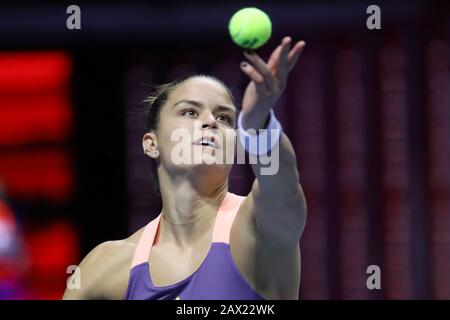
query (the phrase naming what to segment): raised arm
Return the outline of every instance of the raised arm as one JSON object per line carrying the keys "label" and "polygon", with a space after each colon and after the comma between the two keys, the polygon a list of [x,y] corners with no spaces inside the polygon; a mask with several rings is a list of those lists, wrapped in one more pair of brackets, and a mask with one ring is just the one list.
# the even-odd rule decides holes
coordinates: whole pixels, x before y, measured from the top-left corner
{"label": "raised arm", "polygon": [[[256,178],[254,182],[246,205],[251,209],[246,211],[253,214],[257,228],[258,237],[271,246],[283,248],[297,248],[306,220],[306,201],[299,180],[296,157],[293,147],[288,137],[282,132],[279,142],[271,151],[273,161],[278,161],[278,169],[271,174],[262,174],[262,169],[267,166],[260,163],[252,164],[252,168]],[[258,131],[267,127],[271,109],[273,108],[286,87],[289,73],[294,67],[305,45],[304,41],[300,41],[291,48],[291,39],[286,36],[272,54],[267,64],[254,52],[244,52],[246,57],[250,63],[241,63],[241,69],[248,75],[251,80],[244,94],[242,108],[242,129],[254,129]]]}

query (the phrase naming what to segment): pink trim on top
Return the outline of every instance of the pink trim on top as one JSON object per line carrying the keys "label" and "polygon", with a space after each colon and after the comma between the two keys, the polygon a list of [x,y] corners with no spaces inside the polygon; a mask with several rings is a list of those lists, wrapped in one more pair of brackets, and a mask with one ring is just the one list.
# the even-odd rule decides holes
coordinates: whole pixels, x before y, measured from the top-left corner
{"label": "pink trim on top", "polygon": [[156,218],[146,225],[138,243],[135,251],[132,263],[131,268],[148,261],[150,252],[153,245],[154,240],[161,216],[160,213]]}
{"label": "pink trim on top", "polygon": [[221,242],[229,244],[230,233],[233,222],[236,215],[239,209],[240,205],[245,198],[244,196],[239,196],[235,194],[228,192],[220,208],[219,208],[214,227],[213,232],[212,242]]}
{"label": "pink trim on top", "polygon": [[[246,197],[241,196],[228,192],[227,193],[219,208],[214,224],[213,231],[212,242],[221,242],[229,244],[229,240],[232,224],[242,202]],[[162,214],[161,212],[156,218],[146,225],[138,243],[135,252],[132,263],[131,268],[143,263],[148,262],[154,242]]]}

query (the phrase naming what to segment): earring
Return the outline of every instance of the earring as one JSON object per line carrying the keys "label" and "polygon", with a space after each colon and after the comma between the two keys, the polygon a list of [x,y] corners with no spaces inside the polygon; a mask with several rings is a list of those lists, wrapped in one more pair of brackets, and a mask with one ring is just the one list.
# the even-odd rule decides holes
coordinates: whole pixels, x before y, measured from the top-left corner
{"label": "earring", "polygon": [[156,150],[151,150],[153,151],[147,150],[146,149],[144,153],[148,155],[150,155],[154,157],[157,157],[159,154],[160,153]]}

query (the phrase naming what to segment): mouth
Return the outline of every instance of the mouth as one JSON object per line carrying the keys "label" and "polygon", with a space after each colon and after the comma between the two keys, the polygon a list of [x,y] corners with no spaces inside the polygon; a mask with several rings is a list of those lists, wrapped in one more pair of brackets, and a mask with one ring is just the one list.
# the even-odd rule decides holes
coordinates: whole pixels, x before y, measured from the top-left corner
{"label": "mouth", "polygon": [[211,147],[215,149],[219,148],[218,147],[215,141],[215,138],[213,137],[203,137],[194,142],[194,145],[204,146],[207,147]]}

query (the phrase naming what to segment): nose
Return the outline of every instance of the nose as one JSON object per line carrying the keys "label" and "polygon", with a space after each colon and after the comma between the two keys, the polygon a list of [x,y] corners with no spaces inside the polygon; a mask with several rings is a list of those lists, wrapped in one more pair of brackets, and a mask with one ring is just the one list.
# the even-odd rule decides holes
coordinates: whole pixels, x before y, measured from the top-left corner
{"label": "nose", "polygon": [[205,112],[205,114],[202,120],[202,129],[207,127],[216,128],[217,128],[217,122],[214,116],[211,112]]}

